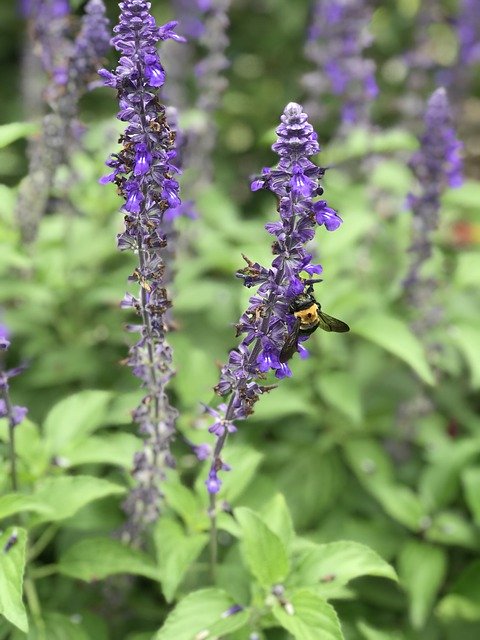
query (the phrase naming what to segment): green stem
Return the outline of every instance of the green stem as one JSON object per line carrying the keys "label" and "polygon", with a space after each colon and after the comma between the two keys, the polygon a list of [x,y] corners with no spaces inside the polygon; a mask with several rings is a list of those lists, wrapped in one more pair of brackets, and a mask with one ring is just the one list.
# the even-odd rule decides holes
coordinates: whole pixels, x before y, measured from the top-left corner
{"label": "green stem", "polygon": [[15,424],[13,416],[13,408],[9,396],[8,389],[4,388],[2,393],[5,404],[8,420],[9,447],[10,467],[11,484],[14,492],[18,490],[18,484],[16,463],[15,442]]}
{"label": "green stem", "polygon": [[52,524],[43,531],[43,532],[31,547],[30,547],[28,559],[31,561],[37,557],[46,547],[55,536],[58,530],[58,526],[56,524]]}
{"label": "green stem", "polygon": [[33,579],[28,574],[24,581],[24,588],[25,594],[31,615],[35,624],[36,629],[38,636],[38,640],[47,640],[45,624],[42,616],[40,603]]}
{"label": "green stem", "polygon": [[32,580],[34,579],[36,580],[44,578],[54,574],[58,573],[58,566],[54,564],[46,565],[41,567],[33,568],[30,573]]}
{"label": "green stem", "polygon": [[209,508],[210,526],[210,572],[212,583],[215,584],[216,580],[216,569],[218,557],[217,525],[216,508],[216,494],[210,494],[210,504]]}

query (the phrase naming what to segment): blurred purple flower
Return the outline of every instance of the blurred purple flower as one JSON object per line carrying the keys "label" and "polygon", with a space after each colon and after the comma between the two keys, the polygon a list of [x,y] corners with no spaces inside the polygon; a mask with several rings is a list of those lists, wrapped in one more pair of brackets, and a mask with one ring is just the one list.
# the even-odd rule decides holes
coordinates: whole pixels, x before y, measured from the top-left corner
{"label": "blurred purple flower", "polygon": [[79,31],[74,41],[70,39],[68,3],[56,3],[52,0],[37,0],[31,7],[35,46],[41,53],[44,67],[51,79],[44,95],[52,111],[43,117],[41,136],[31,145],[29,172],[20,185],[16,213],[24,242],[31,242],[35,239],[39,222],[45,211],[57,167],[63,163],[68,164],[69,158],[84,130],[78,119],[79,100],[84,93],[93,87],[92,80],[98,81],[97,70],[109,48],[110,34],[103,0],[91,0],[86,4]]}
{"label": "blurred purple flower", "polygon": [[416,290],[421,279],[420,269],[432,252],[432,234],[438,227],[441,196],[448,186],[455,188],[462,184],[462,172],[463,168],[461,156],[462,143],[456,138],[447,94],[444,88],[439,88],[433,93],[428,102],[424,120],[424,133],[420,139],[420,148],[413,156],[409,165],[417,179],[418,185],[418,193],[408,195],[407,202],[413,213],[413,239],[410,249],[411,261],[408,273],[404,283],[407,295],[414,304]]}
{"label": "blurred purple flower", "polygon": [[165,286],[165,258],[168,241],[165,220],[169,209],[179,207],[178,185],[175,179],[175,136],[168,125],[164,107],[159,101],[158,93],[166,76],[157,53],[157,44],[165,39],[184,40],[174,33],[175,21],[158,28],[150,11],[150,3],[145,0],[127,0],[119,3],[121,14],[112,43],[122,56],[114,73],[103,69],[99,71],[106,85],[117,89],[120,110],[117,117],[128,124],[121,137],[122,149],[110,157],[106,164],[114,171],[103,182],[114,181],[125,201],[123,208],[125,229],[118,237],[119,250],[132,249],[138,256],[138,265],[129,280],[137,282],[140,290],[137,297],[127,293],[121,306],[133,308],[142,320],[140,340],[129,351],[128,363],[146,390],[146,395],[132,414],[145,441],[143,450],[136,454],[132,473],[137,483],[123,505],[130,519],[124,531],[131,541],[137,541],[142,530],[158,517],[162,494],[160,486],[165,476],[166,468],[175,465],[169,450],[175,430],[176,410],[170,405],[165,389],[173,374],[172,351],[166,340],[166,314],[171,305]]}
{"label": "blurred purple flower", "polygon": [[459,14],[457,24],[459,43],[459,66],[468,66],[480,63],[480,8],[477,0],[461,0]]}
{"label": "blurred purple flower", "polygon": [[237,335],[244,336],[238,347],[230,352],[228,363],[222,368],[219,383],[214,390],[226,400],[216,409],[206,409],[215,420],[210,429],[217,438],[213,459],[206,485],[211,494],[218,492],[222,483],[217,474],[226,467],[219,456],[228,434],[236,430],[236,423],[247,418],[254,410],[254,405],[262,394],[273,388],[259,383],[270,369],[278,379],[292,374],[288,364],[280,361],[280,353],[293,320],[288,311],[291,300],[305,289],[305,280],[301,273],[319,274],[322,266],[312,263],[312,255],[305,249],[305,244],[311,241],[318,225],[324,225],[329,230],[335,230],[342,221],[333,209],[329,208],[325,201],[316,199],[324,192],[319,183],[325,171],[313,164],[309,158],[320,150],[315,133],[300,105],[290,102],[285,108],[277,134],[277,140],[272,148],[281,158],[275,168],[264,168],[261,175],[252,181],[252,190],[267,189],[277,197],[280,220],[266,225],[266,229],[274,238],[272,250],[275,257],[268,268],[245,258],[248,266],[236,273],[246,287],[258,286],[257,292],[250,298],[248,307],[237,325]]}
{"label": "blurred purple flower", "polygon": [[369,106],[379,93],[375,79],[375,63],[364,56],[365,49],[372,43],[368,30],[368,26],[372,16],[372,10],[365,0],[316,0],[312,12],[305,48],[305,57],[316,66],[315,70],[305,75],[302,82],[307,91],[306,108],[311,115],[317,117],[321,114],[320,97],[329,92],[340,97],[342,102],[342,124],[347,127],[354,124],[368,124]]}

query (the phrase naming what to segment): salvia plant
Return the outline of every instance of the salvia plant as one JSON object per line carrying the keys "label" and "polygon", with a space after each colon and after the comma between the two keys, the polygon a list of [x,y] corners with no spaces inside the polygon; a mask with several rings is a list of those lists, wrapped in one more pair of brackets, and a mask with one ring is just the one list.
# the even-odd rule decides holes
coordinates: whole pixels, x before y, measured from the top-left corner
{"label": "salvia plant", "polygon": [[410,166],[418,181],[417,192],[409,194],[408,203],[412,210],[412,242],[409,248],[410,264],[405,281],[405,293],[413,307],[424,312],[434,288],[433,282],[422,274],[422,269],[432,254],[433,234],[438,228],[442,194],[447,187],[458,188],[462,183],[462,173],[461,142],[456,138],[447,94],[444,88],[439,88],[433,93],[428,102],[424,120],[424,132],[420,140],[420,149],[411,157]]}
{"label": "salvia plant", "polygon": [[91,86],[97,70],[109,47],[110,33],[103,0],[90,0],[86,5],[80,28],[74,40],[69,38],[69,5],[67,1],[41,0],[29,4],[27,15],[32,16],[34,46],[38,47],[44,69],[51,78],[44,97],[51,110],[43,118],[39,139],[31,146],[30,169],[28,175],[21,185],[17,206],[17,215],[22,236],[27,243],[35,239],[39,221],[45,210],[57,169],[62,164],[68,164],[71,151],[81,136],[82,127],[78,119],[78,103],[80,98]]}
{"label": "salvia plant", "polygon": [[303,77],[303,83],[307,92],[307,108],[314,111],[314,116],[321,115],[323,101],[329,92],[342,98],[341,121],[344,129],[356,124],[366,125],[369,120],[369,106],[376,97],[378,92],[375,76],[375,63],[367,57],[365,50],[370,46],[372,40],[369,30],[372,12],[367,2],[360,0],[335,0],[331,2],[320,0],[314,3],[305,46],[305,56],[316,68]]}
{"label": "salvia plant", "polygon": [[149,12],[149,3],[126,0],[120,4],[121,13],[112,43],[122,56],[115,72],[99,71],[107,85],[116,89],[120,108],[117,118],[128,124],[121,137],[122,149],[111,157],[107,164],[114,170],[103,181],[114,181],[125,201],[123,208],[125,228],[116,241],[120,250],[132,250],[138,257],[138,264],[129,279],[139,284],[138,296],[127,293],[122,302],[122,307],[134,309],[141,319],[141,323],[130,327],[130,331],[140,331],[141,337],[131,349],[127,363],[146,389],[146,393],[133,415],[144,441],[143,450],[135,455],[133,475],[137,483],[124,505],[129,517],[129,537],[136,540],[139,528],[155,520],[158,514],[161,492],[159,485],[165,477],[166,468],[172,465],[170,443],[175,431],[176,410],[171,406],[165,389],[173,373],[171,348],[166,339],[167,325],[166,314],[171,305],[165,285],[165,264],[162,251],[169,244],[164,221],[169,209],[176,209],[180,204],[175,164],[175,135],[168,125],[164,107],[159,101],[158,92],[164,83],[165,75],[156,50],[157,43],[168,38],[182,40],[173,32],[176,22],[159,27]]}
{"label": "salvia plant", "polygon": [[[370,4],[357,0],[233,3],[223,0],[20,1],[0,7],[6,27],[0,64],[5,77],[0,130],[0,281],[0,640],[476,640],[479,636],[480,422],[478,416],[479,365],[480,189],[476,166],[478,96],[475,3]],[[406,94],[425,116],[397,108]],[[404,73],[407,61],[418,60],[417,68]],[[375,99],[375,131],[369,123]]]}

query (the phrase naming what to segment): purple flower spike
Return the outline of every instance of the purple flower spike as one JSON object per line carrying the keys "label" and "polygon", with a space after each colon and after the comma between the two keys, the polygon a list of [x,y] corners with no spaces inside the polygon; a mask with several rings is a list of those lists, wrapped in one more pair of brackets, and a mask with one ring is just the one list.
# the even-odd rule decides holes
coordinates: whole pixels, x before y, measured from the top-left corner
{"label": "purple flower spike", "polygon": [[[420,289],[419,284],[422,279],[420,273],[422,265],[432,254],[432,233],[438,228],[441,197],[448,186],[454,188],[462,185],[462,162],[461,155],[462,143],[456,138],[447,94],[444,88],[439,88],[433,93],[428,102],[424,120],[425,131],[420,140],[420,148],[413,156],[409,164],[418,181],[418,193],[408,195],[407,202],[412,211],[414,235],[409,251],[412,257],[408,273],[404,282],[407,298],[417,306],[422,306],[422,302],[417,299]],[[423,293],[419,296],[424,299]]]}
{"label": "purple flower spike", "polygon": [[[175,165],[175,135],[167,121],[165,107],[160,103],[158,93],[165,80],[165,74],[157,52],[158,42],[169,39],[183,40],[174,34],[175,21],[158,28],[150,11],[150,3],[145,0],[126,0],[120,3],[120,22],[114,29],[113,45],[122,56],[114,73],[103,69],[99,72],[106,85],[117,89],[120,109],[116,117],[127,125],[121,139],[122,149],[110,157],[106,164],[114,171],[104,182],[114,181],[124,199],[125,229],[117,238],[119,250],[131,249],[138,257],[138,265],[129,279],[139,285],[138,295],[126,294],[121,305],[133,309],[141,319],[141,324],[129,327],[134,331],[140,330],[140,339],[129,351],[128,364],[147,392],[133,414],[144,440],[144,449],[136,454],[132,473],[137,484],[123,505],[130,519],[125,527],[125,535],[132,542],[137,541],[143,529],[158,517],[162,495],[161,485],[168,467],[175,466],[170,451],[170,443],[174,436],[177,412],[169,403],[165,388],[173,375],[172,352],[166,340],[168,325],[167,314],[171,304],[165,287],[171,227],[171,212],[180,205],[177,182],[174,177],[179,170]],[[205,455],[204,450],[199,448],[198,456]]]}
{"label": "purple flower spike", "polygon": [[344,127],[359,124],[366,125],[369,121],[369,106],[379,93],[375,79],[375,63],[364,56],[364,51],[371,43],[371,37],[367,31],[372,15],[372,9],[368,7],[366,0],[316,0],[313,9],[305,49],[305,57],[317,68],[303,77],[303,84],[308,94],[307,100],[309,113],[316,117],[322,115],[319,105],[321,96],[328,92],[341,98],[343,105],[341,114]]}
{"label": "purple flower spike", "polygon": [[[214,390],[225,399],[217,409],[207,408],[207,412],[214,418],[210,431],[217,439],[206,487],[211,494],[219,493],[221,482],[217,473],[226,467],[220,456],[229,433],[233,433],[237,424],[253,413],[254,405],[263,393],[270,391],[274,387],[261,384],[269,370],[279,379],[291,376],[292,372],[286,362],[282,362],[281,352],[288,334],[293,328],[294,320],[289,311],[289,305],[293,298],[302,293],[311,276],[322,272],[322,267],[314,262],[305,245],[313,239],[316,229],[322,224],[331,232],[340,226],[341,218],[322,200],[316,200],[324,192],[319,183],[325,172],[309,159],[320,150],[316,135],[300,105],[290,102],[285,108],[277,134],[277,140],[271,148],[279,155],[279,163],[273,168],[266,168],[252,181],[252,190],[267,189],[277,197],[280,220],[266,224],[266,230],[275,238],[272,249],[274,258],[269,269],[243,256],[248,265],[236,273],[246,287],[258,287],[237,325],[237,335],[244,335],[241,344],[230,352],[228,362],[222,369],[219,383]],[[307,351],[301,347],[302,355]]]}

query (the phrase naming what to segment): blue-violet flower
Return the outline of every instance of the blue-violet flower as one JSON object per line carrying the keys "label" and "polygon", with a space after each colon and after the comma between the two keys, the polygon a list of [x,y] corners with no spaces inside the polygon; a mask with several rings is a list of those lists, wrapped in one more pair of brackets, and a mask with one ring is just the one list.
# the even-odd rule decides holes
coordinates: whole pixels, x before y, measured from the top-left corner
{"label": "blue-violet flower", "polygon": [[214,390],[225,399],[216,409],[207,409],[214,421],[210,429],[217,439],[207,483],[207,490],[212,494],[219,491],[221,483],[217,473],[227,468],[220,455],[227,436],[236,430],[236,423],[247,418],[253,411],[254,405],[262,394],[274,388],[261,383],[267,371],[272,370],[277,378],[292,376],[288,363],[280,361],[280,354],[288,331],[292,329],[294,320],[288,309],[293,298],[304,291],[305,283],[322,272],[322,267],[312,262],[313,256],[304,246],[313,239],[317,227],[323,225],[329,232],[337,229],[342,221],[338,214],[319,198],[323,192],[320,182],[325,170],[317,167],[309,158],[320,150],[316,135],[300,105],[290,102],[285,108],[277,134],[278,138],[272,148],[280,157],[277,167],[263,169],[262,175],[253,180],[251,190],[267,189],[277,197],[280,220],[267,224],[266,229],[274,238],[272,250],[275,257],[270,267],[265,267],[246,258],[247,266],[236,273],[246,287],[259,287],[249,301],[249,306],[237,325],[237,336],[244,335],[238,347],[230,352],[228,363],[222,368],[219,383]]}
{"label": "blue-violet flower", "polygon": [[136,540],[144,527],[157,518],[162,494],[160,487],[167,467],[174,465],[169,447],[174,431],[177,412],[170,404],[166,392],[166,386],[173,374],[171,349],[166,340],[167,324],[165,315],[171,304],[165,285],[165,251],[168,241],[164,228],[164,222],[169,210],[179,206],[178,186],[175,176],[175,136],[168,125],[164,106],[159,102],[158,93],[165,80],[165,73],[157,53],[157,44],[167,39],[183,40],[174,33],[175,21],[158,28],[150,11],[150,3],[144,0],[126,0],[120,3],[120,22],[114,29],[113,45],[120,53],[119,63],[114,73],[103,69],[99,72],[107,86],[116,88],[120,107],[117,118],[126,123],[126,128],[120,139],[123,148],[106,162],[113,172],[101,181],[114,181],[125,201],[123,208],[125,229],[118,237],[119,250],[131,249],[138,255],[138,265],[129,279],[139,285],[139,296],[126,293],[121,306],[132,309],[141,317],[140,339],[130,350],[127,362],[146,390],[146,395],[133,413],[144,441],[144,449],[135,456],[133,473],[136,483],[124,506],[129,518],[125,532],[132,541]]}

